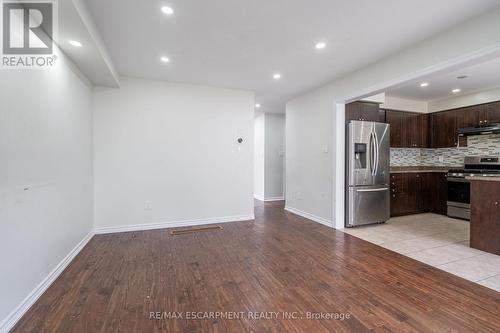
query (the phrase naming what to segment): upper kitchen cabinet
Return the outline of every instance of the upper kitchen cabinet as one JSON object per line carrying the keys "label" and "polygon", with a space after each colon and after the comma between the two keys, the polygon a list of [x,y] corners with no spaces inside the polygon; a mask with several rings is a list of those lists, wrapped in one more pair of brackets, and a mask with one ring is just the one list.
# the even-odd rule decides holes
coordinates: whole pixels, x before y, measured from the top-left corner
{"label": "upper kitchen cabinet", "polygon": [[406,138],[406,142],[405,146],[412,148],[425,148],[429,147],[429,142],[428,138],[429,134],[429,116],[426,114],[408,113],[404,113],[404,130]]}
{"label": "upper kitchen cabinet", "polygon": [[390,126],[390,147],[395,148],[401,148],[405,147],[406,141],[404,133],[404,113],[397,111],[386,110],[386,121]]}
{"label": "upper kitchen cabinet", "polygon": [[346,118],[346,122],[353,120],[365,121],[380,122],[385,122],[385,113],[380,112],[379,103],[366,102],[362,101],[355,101],[357,102],[350,103],[345,106]]}
{"label": "upper kitchen cabinet", "polygon": [[429,134],[429,116],[425,114],[387,110],[386,113],[386,122],[391,125],[391,147],[396,148],[425,148],[429,146],[429,142],[428,138]]}
{"label": "upper kitchen cabinet", "polygon": [[494,123],[500,123],[500,102],[491,103],[471,106],[462,108],[455,111],[457,115],[457,128],[472,127],[480,126],[489,124]]}
{"label": "upper kitchen cabinet", "polygon": [[456,114],[457,129],[471,127],[475,127],[480,125],[480,118],[485,117],[486,111],[486,105],[478,105],[476,106],[467,107],[455,110]]}
{"label": "upper kitchen cabinet", "polygon": [[485,121],[488,123],[500,123],[500,102],[494,102],[496,103],[491,103],[486,106],[486,115],[485,119],[479,119]]}
{"label": "upper kitchen cabinet", "polygon": [[434,148],[444,148],[457,146],[458,142],[457,121],[457,113],[455,110],[445,111],[431,114],[431,146]]}

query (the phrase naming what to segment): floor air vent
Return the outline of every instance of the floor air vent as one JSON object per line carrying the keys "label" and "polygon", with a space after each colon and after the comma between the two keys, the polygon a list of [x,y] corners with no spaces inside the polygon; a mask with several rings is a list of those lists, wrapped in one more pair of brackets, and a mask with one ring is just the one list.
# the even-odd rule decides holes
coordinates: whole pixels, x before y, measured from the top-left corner
{"label": "floor air vent", "polygon": [[222,230],[224,229],[220,226],[210,226],[208,227],[192,228],[186,229],[182,229],[174,230],[169,233],[172,235],[181,235],[194,233],[212,231]]}

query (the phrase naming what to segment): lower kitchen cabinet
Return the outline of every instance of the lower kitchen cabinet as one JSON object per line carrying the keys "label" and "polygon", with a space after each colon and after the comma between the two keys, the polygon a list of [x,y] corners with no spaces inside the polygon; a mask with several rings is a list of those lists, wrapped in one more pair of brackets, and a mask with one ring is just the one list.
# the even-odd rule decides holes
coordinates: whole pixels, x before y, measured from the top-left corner
{"label": "lower kitchen cabinet", "polygon": [[470,247],[500,255],[500,182],[479,180],[471,182],[471,212],[470,235]]}
{"label": "lower kitchen cabinet", "polygon": [[438,214],[447,215],[448,188],[447,173],[429,173],[428,176],[429,199],[430,199],[429,211]]}
{"label": "lower kitchen cabinet", "polygon": [[419,173],[395,173],[391,174],[391,216],[400,216],[428,212],[432,212],[446,215],[447,209],[447,182],[446,173],[440,173],[423,172]]}

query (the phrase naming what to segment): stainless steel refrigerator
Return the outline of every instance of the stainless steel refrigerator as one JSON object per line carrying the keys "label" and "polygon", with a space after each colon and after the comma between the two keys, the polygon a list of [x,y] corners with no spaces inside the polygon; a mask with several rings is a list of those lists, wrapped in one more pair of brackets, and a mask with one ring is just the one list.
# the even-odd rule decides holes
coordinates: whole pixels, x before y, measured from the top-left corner
{"label": "stainless steel refrigerator", "polygon": [[359,121],[352,121],[347,124],[346,153],[346,217],[345,226],[350,227],[388,221],[390,215],[390,126],[382,123]]}

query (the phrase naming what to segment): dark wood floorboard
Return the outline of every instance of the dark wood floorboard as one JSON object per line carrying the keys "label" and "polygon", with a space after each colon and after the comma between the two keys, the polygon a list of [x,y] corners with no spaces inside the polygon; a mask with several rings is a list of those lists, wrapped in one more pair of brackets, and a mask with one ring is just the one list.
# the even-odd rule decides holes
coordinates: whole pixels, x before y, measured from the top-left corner
{"label": "dark wood floorboard", "polygon": [[[500,293],[491,290],[372,244],[284,211],[282,202],[256,204],[256,221],[225,223],[221,231],[172,236],[167,229],[95,236],[65,271],[19,322],[12,332],[500,332]],[[247,314],[241,319],[209,319],[187,320],[185,312],[202,312],[226,311],[245,312],[349,313],[351,318],[343,320],[282,319],[250,319]],[[169,312],[182,311],[183,319],[150,319],[150,312]]]}

